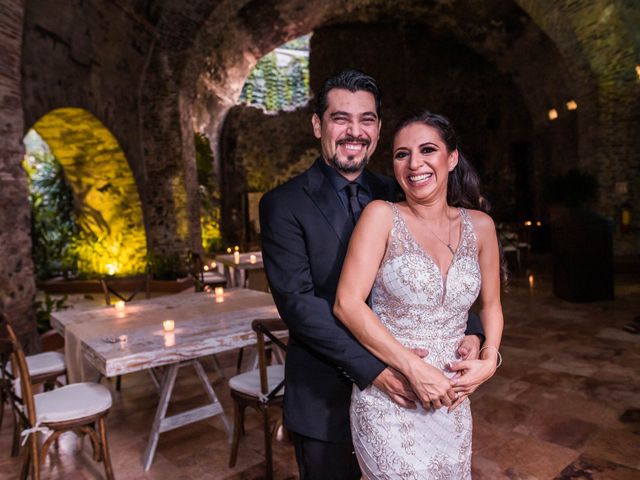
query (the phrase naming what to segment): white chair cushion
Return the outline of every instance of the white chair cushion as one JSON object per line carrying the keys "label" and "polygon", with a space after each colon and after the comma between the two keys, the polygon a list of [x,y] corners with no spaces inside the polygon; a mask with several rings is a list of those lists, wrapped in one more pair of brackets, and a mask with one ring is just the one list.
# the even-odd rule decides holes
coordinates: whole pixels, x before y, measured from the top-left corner
{"label": "white chair cushion", "polygon": [[58,371],[63,371],[66,369],[65,358],[63,354],[59,352],[46,352],[26,357],[27,365],[31,376],[37,376],[42,374],[51,373]]}
{"label": "white chair cushion", "polygon": [[203,280],[206,282],[220,282],[224,283],[226,281],[226,277],[223,275],[217,272],[212,271],[208,271],[203,273]]}
{"label": "white chair cushion", "polygon": [[[45,352],[43,353],[26,356],[26,361],[29,372],[31,376],[37,376],[48,373],[63,372],[66,368],[65,359],[63,354],[59,352]],[[12,373],[10,362],[7,366],[7,370]]]}
{"label": "white chair cushion", "polygon": [[112,403],[111,393],[105,386],[94,383],[75,383],[54,390],[34,395],[34,399],[37,417],[37,423],[56,422],[78,419],[97,414],[107,410],[111,407]]}
{"label": "white chair cushion", "polygon": [[[253,370],[232,377],[229,381],[230,388],[247,395],[258,397],[262,394],[260,387],[260,375],[259,370]],[[269,390],[270,391],[276,387],[284,378],[284,365],[272,365],[267,367],[267,371]],[[284,387],[278,391],[276,396],[280,396],[284,394]]]}

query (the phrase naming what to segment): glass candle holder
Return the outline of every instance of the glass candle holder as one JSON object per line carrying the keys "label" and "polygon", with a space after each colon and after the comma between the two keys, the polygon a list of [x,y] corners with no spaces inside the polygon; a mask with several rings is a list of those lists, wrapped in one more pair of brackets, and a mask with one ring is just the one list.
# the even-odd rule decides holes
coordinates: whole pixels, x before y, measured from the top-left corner
{"label": "glass candle holder", "polygon": [[165,332],[164,335],[164,346],[168,348],[168,347],[172,347],[175,346],[175,333],[173,332]]}

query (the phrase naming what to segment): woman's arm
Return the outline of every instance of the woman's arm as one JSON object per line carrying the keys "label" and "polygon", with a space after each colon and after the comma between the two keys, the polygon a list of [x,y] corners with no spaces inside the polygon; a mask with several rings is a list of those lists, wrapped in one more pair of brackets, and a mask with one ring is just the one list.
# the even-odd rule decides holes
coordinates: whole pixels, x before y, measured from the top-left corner
{"label": "woman's arm", "polygon": [[[498,244],[495,226],[490,216],[478,211],[469,211],[471,217],[478,242],[479,254],[479,263],[482,281],[480,293],[481,308],[479,312],[485,336],[485,341],[479,359],[458,362],[451,366],[451,369],[461,374],[454,390],[463,397],[469,395],[481,384],[493,376],[496,368],[503,327],[503,316],[500,297],[501,288],[500,273],[500,262]],[[451,407],[456,407],[463,398]]]}
{"label": "woman's arm", "polygon": [[427,364],[417,355],[396,340],[366,303],[380,265],[384,256],[393,218],[393,211],[384,202],[373,201],[364,211],[352,235],[338,286],[334,313],[368,350],[388,365],[406,376],[424,408],[434,407],[439,409],[443,404],[449,406],[456,397],[452,387],[453,383],[437,369]]}

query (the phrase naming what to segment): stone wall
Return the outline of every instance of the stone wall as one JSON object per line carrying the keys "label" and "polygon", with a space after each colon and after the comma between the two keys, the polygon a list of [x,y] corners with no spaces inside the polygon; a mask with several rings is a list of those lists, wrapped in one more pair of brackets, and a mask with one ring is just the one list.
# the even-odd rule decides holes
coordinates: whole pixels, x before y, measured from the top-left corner
{"label": "stone wall", "polygon": [[[638,253],[640,125],[638,79],[634,71],[640,50],[637,28],[640,12],[637,2],[618,0],[445,0],[437,2],[418,0],[367,0],[310,2],[306,0],[197,0],[189,1],[139,0],[71,0],[63,2],[2,0],[1,36],[3,124],[2,215],[17,216],[24,229],[15,231],[15,266],[21,273],[11,281],[12,289],[22,288],[28,293],[12,293],[25,306],[33,285],[24,281],[31,269],[27,246],[28,214],[24,175],[19,169],[20,138],[40,117],[57,108],[78,107],[91,113],[114,134],[129,163],[140,193],[149,248],[159,252],[179,252],[200,244],[192,130],[205,132],[214,146],[219,177],[224,173],[218,152],[233,148],[240,159],[244,140],[226,145],[219,143],[224,118],[238,97],[244,79],[258,58],[289,39],[316,30],[312,82],[318,82],[332,68],[356,62],[382,79],[387,105],[424,104],[448,114],[457,122],[464,140],[494,192],[499,178],[513,188],[515,155],[529,151],[534,205],[542,204],[538,189],[549,172],[575,165],[596,173],[602,186],[599,210],[614,220],[622,202],[630,203],[636,232],[617,237],[617,253]],[[295,142],[294,151],[269,151],[278,162],[301,155],[303,164],[311,146]],[[561,106],[572,97],[579,103],[577,112],[561,111],[558,122],[548,122],[547,109]],[[403,84],[415,70],[425,80],[426,94]],[[302,137],[309,113],[300,112],[300,121],[282,120]],[[242,187],[234,185],[229,197],[254,188],[251,173]],[[389,154],[384,142],[373,162],[380,166]],[[428,75],[431,60],[451,74]],[[507,190],[503,210],[520,209]],[[229,120],[246,130],[243,114],[234,112]],[[279,129],[271,118],[264,122],[264,135]],[[453,45],[455,55],[467,60],[468,68],[441,46]],[[385,117],[383,143],[393,122],[393,115]],[[627,193],[616,193],[616,185],[627,181]],[[384,45],[371,31],[380,25]],[[406,71],[395,72],[398,57]],[[346,23],[354,27],[351,33],[343,29]],[[342,42],[327,38],[334,32]],[[241,164],[233,159],[229,171]],[[471,97],[457,94],[476,90]],[[245,119],[260,117],[253,111]],[[7,282],[8,269],[0,278]],[[456,94],[454,100],[441,93]],[[239,213],[247,207],[237,204]]]}
{"label": "stone wall", "polygon": [[[527,159],[514,158],[514,145],[525,143],[534,148],[534,131],[526,104],[513,82],[472,51],[452,39],[433,35],[420,26],[384,24],[340,24],[317,29],[312,37],[310,60],[310,83],[315,91],[327,75],[348,68],[358,68],[371,74],[377,79],[383,93],[382,132],[378,148],[372,159],[371,169],[392,176],[392,135],[395,124],[406,114],[424,109],[444,114],[456,125],[462,141],[462,148],[481,173],[488,198],[493,202],[497,218],[523,218],[534,205],[516,204],[516,163]],[[221,150],[224,173],[222,177],[225,232],[246,241],[240,214],[244,211],[245,192],[264,192],[301,170],[299,165],[308,165],[311,152],[318,153],[319,146],[311,128],[312,107],[272,115],[252,107],[236,106],[229,112],[221,140]],[[536,187],[533,183],[524,187],[533,191]]]}
{"label": "stone wall", "polygon": [[32,320],[35,286],[31,256],[30,219],[26,174],[21,165],[24,153],[22,144],[23,130],[23,116],[21,92],[21,48],[24,13],[24,2],[19,0],[0,0],[0,57],[2,61],[0,72],[0,206],[0,297],[0,311],[6,314],[13,322],[20,336],[29,341],[31,349],[36,345],[35,324]]}

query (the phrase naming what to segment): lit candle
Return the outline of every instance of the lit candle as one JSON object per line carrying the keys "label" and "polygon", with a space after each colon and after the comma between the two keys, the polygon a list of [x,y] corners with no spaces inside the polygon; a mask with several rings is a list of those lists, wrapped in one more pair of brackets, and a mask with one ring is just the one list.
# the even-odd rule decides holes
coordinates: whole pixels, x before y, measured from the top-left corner
{"label": "lit candle", "polygon": [[532,288],[534,287],[534,276],[533,274],[529,274],[528,279],[529,287]]}
{"label": "lit candle", "polygon": [[175,333],[173,332],[167,332],[165,333],[164,334],[164,346],[168,348],[169,347],[173,347],[175,344]]}
{"label": "lit candle", "polygon": [[223,296],[224,292],[224,288],[220,286],[216,287],[215,286],[214,293],[216,297],[220,297]]}
{"label": "lit candle", "polygon": [[175,323],[174,320],[166,320],[162,322],[163,328],[163,329],[165,332],[169,332],[173,331],[175,327]]}
{"label": "lit candle", "polygon": [[231,247],[228,247],[227,249],[227,253],[231,253],[232,251]]}
{"label": "lit candle", "polygon": [[211,266],[212,269],[216,268],[217,265],[215,261],[212,261],[210,266]]}
{"label": "lit candle", "polygon": [[237,244],[235,247],[234,245],[234,250],[235,252],[239,252],[239,247]]}
{"label": "lit candle", "polygon": [[239,264],[240,260],[240,253],[237,251],[235,251],[233,255],[234,259],[234,263]]}
{"label": "lit candle", "polygon": [[257,259],[256,255],[252,254],[251,254],[249,258],[249,262],[252,264],[255,264],[257,260]]}
{"label": "lit candle", "polygon": [[204,265],[204,268],[203,266],[204,271],[208,271],[209,270],[209,266],[208,265]]}
{"label": "lit candle", "polygon": [[114,305],[118,317],[124,317],[125,313],[125,302],[121,300],[118,300]]}

